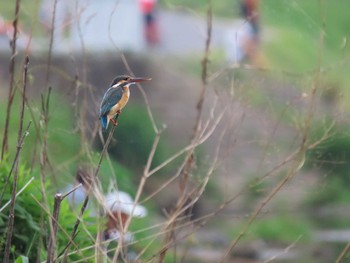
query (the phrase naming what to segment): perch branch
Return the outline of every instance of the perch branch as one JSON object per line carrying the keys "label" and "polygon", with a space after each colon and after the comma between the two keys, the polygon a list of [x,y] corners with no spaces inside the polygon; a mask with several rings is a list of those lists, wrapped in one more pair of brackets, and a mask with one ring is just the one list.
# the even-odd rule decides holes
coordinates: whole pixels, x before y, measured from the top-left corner
{"label": "perch branch", "polygon": [[[70,240],[66,247],[64,251],[64,254],[61,262],[64,263],[67,261],[68,252],[71,244],[75,237],[76,237],[78,228],[81,222],[81,218],[83,215],[87,207],[89,199],[89,195],[87,194],[83,204],[80,211],[79,215],[76,221],[71,235]],[[115,130],[117,126],[112,126],[107,139],[105,143],[102,151],[100,157],[96,170],[94,174],[94,178],[97,178],[101,165],[103,158],[106,153],[111,140],[113,136]],[[114,119],[117,122],[118,119],[120,114],[117,114]]]}

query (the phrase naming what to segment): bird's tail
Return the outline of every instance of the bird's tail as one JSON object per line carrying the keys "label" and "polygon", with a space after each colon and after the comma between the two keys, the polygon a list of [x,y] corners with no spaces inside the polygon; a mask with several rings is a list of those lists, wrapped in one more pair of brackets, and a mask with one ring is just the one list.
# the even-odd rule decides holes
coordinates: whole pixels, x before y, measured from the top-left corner
{"label": "bird's tail", "polygon": [[108,124],[108,120],[107,116],[101,116],[100,121],[101,119],[102,128],[105,130],[107,128]]}

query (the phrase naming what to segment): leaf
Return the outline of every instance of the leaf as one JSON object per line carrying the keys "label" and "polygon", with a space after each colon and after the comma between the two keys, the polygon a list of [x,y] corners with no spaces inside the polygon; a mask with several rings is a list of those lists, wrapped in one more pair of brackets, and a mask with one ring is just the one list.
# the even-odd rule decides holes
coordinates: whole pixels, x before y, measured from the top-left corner
{"label": "leaf", "polygon": [[21,255],[23,256],[19,256],[15,261],[15,263],[29,263],[29,261],[28,257]]}

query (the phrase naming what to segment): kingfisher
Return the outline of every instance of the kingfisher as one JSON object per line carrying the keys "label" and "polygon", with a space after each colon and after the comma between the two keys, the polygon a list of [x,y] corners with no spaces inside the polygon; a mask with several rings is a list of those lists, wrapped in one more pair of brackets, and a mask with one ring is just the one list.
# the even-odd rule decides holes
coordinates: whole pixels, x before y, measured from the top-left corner
{"label": "kingfisher", "polygon": [[110,120],[116,127],[117,123],[114,117],[118,114],[120,114],[122,109],[126,106],[130,96],[130,92],[129,87],[133,84],[145,81],[151,80],[151,78],[139,78],[133,77],[126,75],[122,75],[115,77],[111,84],[109,89],[105,93],[102,100],[100,107],[100,119],[102,124],[102,128],[106,130]]}

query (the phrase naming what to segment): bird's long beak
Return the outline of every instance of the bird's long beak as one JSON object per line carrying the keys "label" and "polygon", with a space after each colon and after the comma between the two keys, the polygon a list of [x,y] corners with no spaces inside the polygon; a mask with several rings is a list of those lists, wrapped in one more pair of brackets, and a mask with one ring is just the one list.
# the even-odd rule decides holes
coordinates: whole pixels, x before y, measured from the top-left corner
{"label": "bird's long beak", "polygon": [[147,81],[151,80],[151,78],[132,78],[128,80],[128,83],[136,83],[140,82]]}

